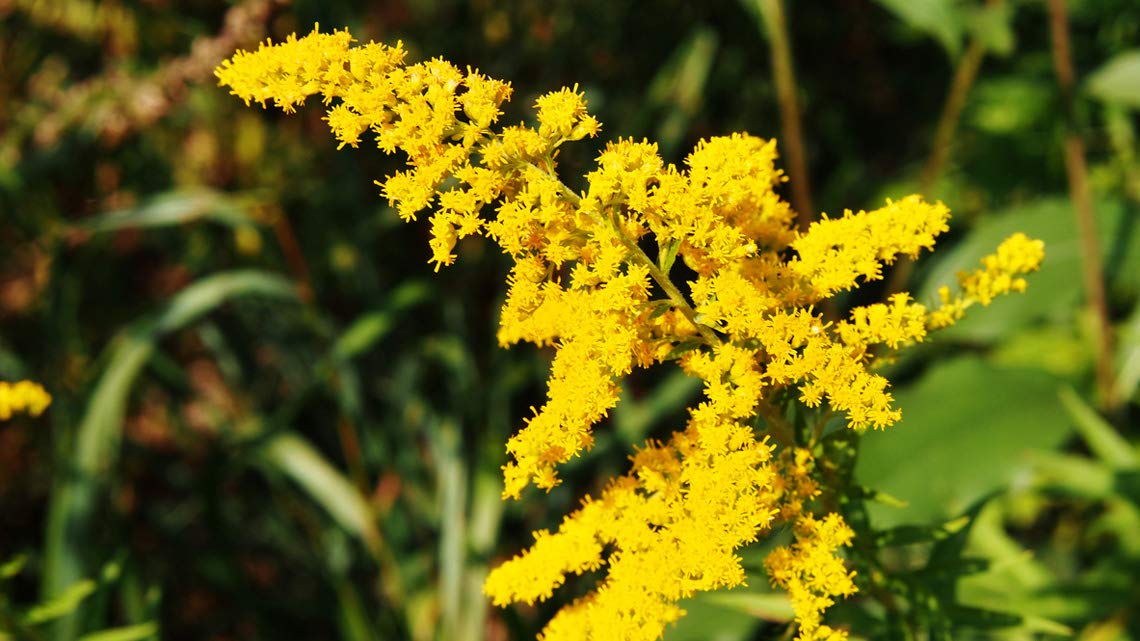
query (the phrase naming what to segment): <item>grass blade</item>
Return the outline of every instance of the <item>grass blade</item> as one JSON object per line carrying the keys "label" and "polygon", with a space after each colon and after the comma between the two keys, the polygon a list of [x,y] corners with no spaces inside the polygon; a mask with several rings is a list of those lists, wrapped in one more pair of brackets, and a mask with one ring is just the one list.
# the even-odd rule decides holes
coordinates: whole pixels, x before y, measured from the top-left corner
{"label": "grass blade", "polygon": [[[182,328],[231,299],[247,296],[259,296],[296,300],[296,290],[291,282],[277,275],[258,271],[234,271],[203,278],[178,293],[164,311],[156,319],[146,319],[129,328],[112,347],[107,367],[95,388],[79,426],[70,460],[65,462],[66,473],[60,475],[52,494],[45,547],[44,597],[49,598],[61,595],[71,585],[87,574],[91,537],[100,500],[116,467],[124,417],[131,388],[163,335]],[[57,641],[69,641],[78,635],[78,618],[73,615],[64,618],[53,628],[51,637]]]}
{"label": "grass blade", "polygon": [[263,449],[263,460],[295,482],[345,530],[361,539],[373,553],[379,549],[381,538],[372,509],[367,500],[350,481],[325,459],[323,455],[304,439],[294,434],[284,433],[272,437]]}
{"label": "grass blade", "polygon": [[249,204],[231,195],[204,189],[172,191],[148,200],[139,206],[108,212],[86,220],[77,227],[82,230],[97,233],[133,228],[146,228],[179,225],[202,220],[209,220],[233,227],[252,224],[252,220],[245,211]]}

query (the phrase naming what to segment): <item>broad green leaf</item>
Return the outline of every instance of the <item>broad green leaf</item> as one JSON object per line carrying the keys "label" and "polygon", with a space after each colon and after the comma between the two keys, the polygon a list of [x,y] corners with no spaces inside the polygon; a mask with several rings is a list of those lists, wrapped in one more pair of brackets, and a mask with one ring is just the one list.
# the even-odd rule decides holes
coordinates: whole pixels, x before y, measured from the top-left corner
{"label": "broad green leaf", "polygon": [[108,212],[83,221],[78,228],[97,233],[130,228],[158,227],[184,224],[201,220],[209,220],[233,227],[252,224],[252,220],[246,212],[249,206],[248,200],[228,194],[211,190],[199,189],[198,190],[176,191],[157,196],[135,207]]}
{"label": "broad green leaf", "polygon": [[978,40],[987,51],[996,55],[1004,57],[1012,53],[1016,45],[1016,38],[1012,26],[1012,20],[1014,16],[1014,7],[1009,3],[988,3],[967,13],[967,23],[971,35]]}
{"label": "broad green leaf", "polygon": [[[127,403],[132,386],[153,352],[157,343],[165,334],[182,328],[231,299],[249,296],[259,296],[290,300],[297,299],[292,282],[279,276],[259,271],[236,271],[218,274],[201,279],[179,292],[156,318],[141,321],[123,333],[111,347],[107,365],[90,398],[79,427],[69,463],[72,472],[57,483],[51,499],[45,551],[44,594],[49,597],[58,595],[86,574],[85,552],[88,548],[98,504],[116,465]],[[62,641],[74,639],[77,633],[75,617],[70,617],[54,628],[52,638]]]}
{"label": "broad green leaf", "polygon": [[1090,75],[1086,84],[1087,91],[1093,96],[1106,102],[1117,103],[1133,108],[1140,108],[1140,48],[1118,54]]}
{"label": "broad green leaf", "polygon": [[791,620],[794,615],[792,604],[788,595],[782,592],[744,592],[732,590],[710,592],[704,599],[708,603],[728,609],[746,613],[758,619],[777,622],[786,622]]}
{"label": "broad green leaf", "polygon": [[1043,127],[1054,116],[1049,108],[1055,92],[1053,84],[1044,80],[1023,75],[1005,75],[981,79],[971,92],[969,106],[963,117],[971,126],[989,134],[1000,136],[1008,136]]}
{"label": "broad green leaf", "polygon": [[714,593],[698,593],[695,597],[682,601],[681,606],[688,614],[667,628],[662,641],[706,641],[713,639],[720,641],[743,641],[754,638],[755,632],[761,620],[751,612],[746,611],[735,604],[728,606],[715,602]]}
{"label": "broad green leaf", "polygon": [[908,503],[905,508],[867,504],[876,524],[881,528],[905,523],[926,523],[953,517],[980,498],[1003,487],[1028,470],[1030,453],[1057,447],[1071,431],[1056,395],[1056,379],[1040,371],[996,368],[971,355],[936,364],[911,386],[895,390],[896,403],[903,411],[903,421],[885,430],[867,432],[861,441],[856,474],[859,482],[873,489],[880,489]]}
{"label": "broad green leaf", "polygon": [[876,0],[877,4],[882,6],[913,29],[933,37],[941,44],[952,57],[956,57],[961,50],[962,38],[965,27],[965,18],[954,0]]}
{"label": "broad green leaf", "polygon": [[80,637],[79,641],[141,641],[145,639],[157,638],[158,630],[157,624],[153,623],[140,624],[110,629],[88,634]]}

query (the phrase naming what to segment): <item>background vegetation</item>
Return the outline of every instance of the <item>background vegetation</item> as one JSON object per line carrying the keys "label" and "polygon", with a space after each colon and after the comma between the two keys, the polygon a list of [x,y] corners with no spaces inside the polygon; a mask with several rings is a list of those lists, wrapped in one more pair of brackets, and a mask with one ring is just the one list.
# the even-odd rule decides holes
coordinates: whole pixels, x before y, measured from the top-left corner
{"label": "background vegetation", "polygon": [[[41,380],[56,398],[45,417],[0,423],[0,639],[415,639],[530,639],[558,605],[491,611],[479,591],[487,567],[522,548],[534,528],[554,526],[582,495],[625,468],[630,444],[677,428],[697,383],[682,376],[634,378],[591,455],[570,465],[563,484],[548,496],[504,504],[499,498],[503,443],[542,394],[548,355],[527,347],[500,351],[493,338],[506,261],[482,243],[461,244],[459,266],[431,273],[424,225],[401,225],[372,183],[400,166],[368,146],[338,151],[316,109],[289,116],[247,108],[214,85],[212,68],[235,49],[321,24],[386,42],[401,39],[419,59],[439,55],[512,82],[516,91],[506,121],[520,120],[538,94],[578,82],[604,125],[604,138],[649,136],[676,163],[698,138],[741,130],[780,139],[794,180],[788,198],[834,214],[914,191],[946,201],[956,216],[936,254],[859,293],[868,300],[905,284],[924,302],[1013,230],[1046,240],[1047,262],[1026,293],[999,301],[889,367],[904,421],[861,441],[856,481],[869,488],[858,547],[863,593],[832,612],[858,638],[1140,638],[1140,464],[1137,457],[1140,368],[1140,167],[1135,138],[1140,95],[1140,5],[1130,0],[1071,0],[1066,24],[1041,0],[840,0],[779,4],[770,0],[644,3],[607,0],[444,0],[377,2],[0,0],[0,380]],[[791,610],[763,576],[764,542],[748,552],[749,588],[697,598],[667,639],[774,639],[782,636]],[[785,136],[786,109],[798,103],[805,170],[794,172],[795,136]],[[1069,33],[1074,80],[1066,77],[1050,28]],[[580,150],[563,159],[570,177],[593,159]],[[780,61],[786,44],[796,77]]]}

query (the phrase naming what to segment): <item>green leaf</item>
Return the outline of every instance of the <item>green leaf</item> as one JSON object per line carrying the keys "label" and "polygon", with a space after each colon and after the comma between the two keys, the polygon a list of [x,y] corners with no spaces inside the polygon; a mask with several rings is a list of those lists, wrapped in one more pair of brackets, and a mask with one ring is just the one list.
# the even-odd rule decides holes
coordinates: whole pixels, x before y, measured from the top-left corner
{"label": "green leaf", "polygon": [[95,581],[87,579],[76,582],[72,584],[57,596],[34,606],[28,609],[24,616],[24,622],[29,625],[38,625],[62,617],[75,611],[83,601],[95,592],[97,585]]}
{"label": "green leaf", "polygon": [[385,308],[367,312],[358,317],[337,339],[332,349],[333,357],[340,360],[349,360],[367,352],[390,332],[398,313],[430,299],[433,289],[429,284],[423,281],[411,281],[396,288],[387,298]]}
{"label": "green leaf", "polygon": [[677,359],[689,352],[700,347],[704,343],[699,339],[685,339],[677,343],[664,358],[663,360],[672,360]]}
{"label": "green leaf", "polygon": [[377,638],[372,631],[372,625],[369,619],[364,601],[352,583],[346,580],[339,580],[336,584],[336,590],[340,612],[339,620],[342,637],[347,641],[373,641]]}
{"label": "green leaf", "polygon": [[19,574],[26,564],[27,559],[26,555],[20,554],[0,564],[0,581],[11,578]]}
{"label": "green leaf", "polygon": [[1068,385],[1059,389],[1059,396],[1063,406],[1073,420],[1077,431],[1093,453],[1102,461],[1114,469],[1135,469],[1138,463],[1137,455],[1131,444],[1119,434],[1116,429],[1082,399]]}
{"label": "green leaf", "polygon": [[967,13],[967,23],[971,33],[985,48],[989,52],[1004,57],[1010,55],[1014,50],[1016,43],[1016,38],[1012,26],[1012,22],[1014,15],[1014,7],[1009,3],[988,3]]}
{"label": "green leaf", "polygon": [[876,0],[877,4],[881,5],[914,30],[931,36],[937,40],[953,58],[960,53],[965,23],[965,19],[954,0]]}
{"label": "green leaf", "polygon": [[80,637],[79,641],[140,641],[151,638],[156,637],[158,633],[158,625],[152,622],[147,623],[109,629],[85,635]]}
{"label": "green leaf", "polygon": [[1117,356],[1118,366],[1115,382],[1114,394],[1117,399],[1126,400],[1131,399],[1140,389],[1140,305],[1136,305],[1133,310],[1128,320],[1123,323],[1118,332]]}
{"label": "green leaf", "polygon": [[970,516],[962,516],[946,522],[933,525],[906,525],[894,527],[876,532],[876,546],[898,546],[943,540],[959,532],[969,524]]}
{"label": "green leaf", "polygon": [[[1066,380],[1075,382],[1081,380],[1094,366],[1095,351],[1088,336],[1077,335],[1071,326],[1044,325],[1039,327],[1029,326],[997,343],[988,355],[988,361],[996,366],[1029,368],[1043,370]],[[984,316],[989,310],[976,308],[969,313],[976,312]]]}
{"label": "green leaf", "polygon": [[674,371],[658,384],[642,399],[625,398],[614,410],[614,428],[626,441],[637,442],[643,439],[650,429],[666,416],[680,411],[700,388],[701,381],[680,371]]}
{"label": "green leaf", "polygon": [[1005,137],[1016,136],[1030,130],[1040,129],[1048,126],[1054,116],[1050,106],[1056,90],[1050,82],[1038,78],[1012,74],[980,79],[971,92],[969,106],[963,117],[970,126],[992,135]]}
{"label": "green leaf", "polygon": [[789,596],[782,592],[758,592],[716,591],[709,594],[703,599],[708,603],[731,610],[742,612],[759,619],[776,622],[788,622],[795,616]]}
{"label": "green leaf", "polygon": [[159,227],[184,224],[201,220],[207,220],[233,227],[252,224],[252,220],[246,212],[249,206],[248,199],[237,198],[230,194],[203,189],[168,192],[153,198],[136,207],[108,212],[84,221],[77,228],[96,233],[132,228]]}
{"label": "green leaf", "polygon": [[[685,39],[676,48],[651,81],[647,94],[646,109],[659,115],[652,119],[657,122],[655,138],[665,155],[671,155],[683,141],[692,119],[700,111],[702,101],[718,47],[717,31],[705,25],[700,25],[693,28]],[[676,250],[672,254],[663,256],[662,263],[671,263]]]}
{"label": "green leaf", "polygon": [[[998,502],[991,502],[976,520],[969,542],[969,553],[991,560],[986,571],[962,577],[957,583],[956,594],[961,605],[968,606],[962,613],[968,615],[971,608],[1021,617],[1017,627],[1023,631],[1068,635],[1072,633],[1060,622],[1106,616],[1117,607],[1112,604],[1113,600],[1127,600],[1131,584],[1122,592],[1113,595],[1114,588],[1106,582],[1096,585],[1087,574],[1075,581],[1068,579],[1062,581],[1054,568],[1047,565],[1010,536],[1005,527],[1002,511]],[[962,623],[983,625],[986,620],[972,621],[964,615]]]}
{"label": "green leaf", "polygon": [[729,606],[715,602],[714,593],[698,593],[695,597],[682,601],[680,605],[688,613],[674,624],[666,628],[662,641],[707,641],[712,638],[721,641],[743,641],[753,638],[761,620],[749,612],[734,604]]}
{"label": "green leaf", "polygon": [[1034,487],[1048,490],[1053,493],[1060,493],[1088,500],[1103,500],[1113,496],[1117,489],[1118,478],[1105,464],[1082,456],[1053,453],[1040,453],[1034,457],[1034,463],[1032,469],[1032,483]]}
{"label": "green leaf", "polygon": [[332,465],[307,441],[298,435],[285,433],[273,436],[262,450],[265,461],[295,482],[346,531],[358,537],[371,549],[377,549],[381,541],[374,514],[367,500],[351,482]]}
{"label": "green leaf", "polygon": [[366,313],[357,318],[339,337],[333,347],[332,352],[337,359],[349,360],[368,351],[389,332],[392,326],[392,316],[387,310],[380,310]]}
{"label": "green leaf", "polygon": [[[99,502],[116,467],[126,407],[131,388],[163,335],[183,328],[230,299],[249,296],[262,296],[296,301],[296,290],[291,282],[277,275],[252,270],[221,273],[201,279],[182,290],[156,318],[142,320],[124,332],[111,346],[106,368],[95,387],[79,426],[69,465],[70,472],[54,487],[50,508],[45,550],[44,594],[50,597],[62,594],[66,587],[88,574],[85,559]],[[70,617],[54,630],[53,638],[65,641],[76,637],[76,620]]]}
{"label": "green leaf", "polygon": [[1056,380],[1040,371],[996,368],[975,357],[967,356],[951,359],[931,368],[913,385],[895,391],[896,403],[903,411],[903,420],[888,429],[863,435],[856,472],[859,483],[886,492],[908,503],[903,509],[875,504],[867,506],[879,528],[905,523],[923,523],[952,518],[980,498],[1011,483],[1028,469],[1030,453],[1055,447],[1065,440],[1071,429],[1056,397]]}
{"label": "green leaf", "polygon": [[1086,90],[1093,96],[1105,102],[1116,103],[1133,108],[1140,108],[1140,49],[1135,49],[1118,54],[1090,75],[1086,83]]}

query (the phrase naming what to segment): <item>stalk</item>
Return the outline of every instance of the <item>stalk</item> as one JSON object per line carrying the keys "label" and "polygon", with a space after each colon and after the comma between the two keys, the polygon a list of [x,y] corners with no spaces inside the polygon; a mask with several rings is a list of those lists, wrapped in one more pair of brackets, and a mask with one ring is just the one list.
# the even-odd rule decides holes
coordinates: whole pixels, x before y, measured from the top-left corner
{"label": "stalk", "polygon": [[1104,406],[1110,409],[1115,405],[1113,386],[1113,347],[1112,330],[1103,275],[1103,267],[1096,229],[1095,214],[1087,180],[1087,169],[1084,143],[1080,133],[1075,110],[1075,71],[1073,65],[1067,12],[1065,0],[1049,0],[1048,7],[1049,12],[1053,62],[1061,95],[1062,114],[1066,130],[1063,147],[1066,172],[1079,236],[1083,278],[1089,306],[1096,320],[1096,365],[1097,383]]}
{"label": "stalk", "polygon": [[[609,224],[614,228],[634,262],[647,268],[651,277],[665,293],[672,303],[687,319],[706,342],[711,346],[719,345],[721,341],[710,327],[699,322],[696,318],[696,313],[684,295],[663,270],[631,239],[626,236],[622,230],[611,222],[602,220],[598,212],[583,211],[599,224]],[[531,164],[532,167],[541,171],[557,182],[564,197],[578,209],[581,204],[581,197],[566,185],[552,170]]]}
{"label": "stalk", "polygon": [[788,32],[782,0],[752,0],[764,24],[769,38],[773,76],[781,115],[783,142],[786,146],[786,158],[788,165],[792,204],[797,213],[798,224],[801,231],[806,231],[813,219],[813,206],[800,116],[797,99],[797,88]]}

